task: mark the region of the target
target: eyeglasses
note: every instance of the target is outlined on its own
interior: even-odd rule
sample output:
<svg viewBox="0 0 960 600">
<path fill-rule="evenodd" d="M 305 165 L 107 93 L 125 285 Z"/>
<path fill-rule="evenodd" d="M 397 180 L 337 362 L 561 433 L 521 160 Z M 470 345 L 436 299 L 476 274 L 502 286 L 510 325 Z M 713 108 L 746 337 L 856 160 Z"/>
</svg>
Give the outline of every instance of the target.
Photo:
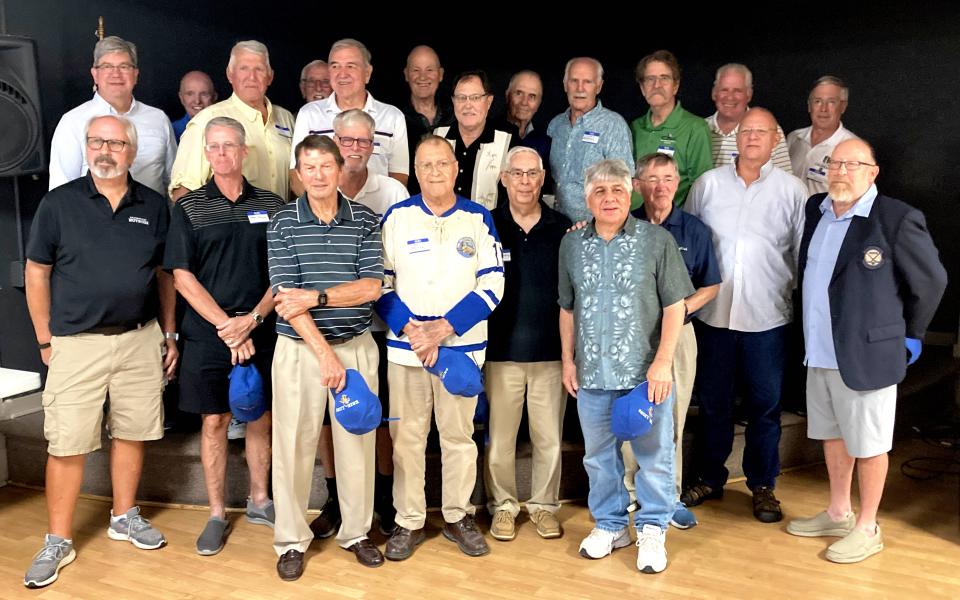
<svg viewBox="0 0 960 600">
<path fill-rule="evenodd" d="M 475 94 L 471 95 L 455 94 L 452 98 L 454 103 L 463 104 L 469 101 L 471 103 L 477 103 L 484 99 L 488 94 L 484 93 L 485 94 Z"/>
<path fill-rule="evenodd" d="M 223 143 L 207 143 L 204 147 L 207 152 L 218 154 L 221 150 L 225 153 L 232 153 L 237 151 L 240 147 L 240 145 L 232 142 L 227 142 Z"/>
<path fill-rule="evenodd" d="M 330 85 L 329 80 L 305 79 L 301 79 L 300 82 L 302 84 L 306 87 L 317 88 L 323 87 L 325 85 Z"/>
<path fill-rule="evenodd" d="M 124 74 L 129 73 L 137 68 L 136 66 L 130 63 L 123 63 L 116 65 L 114 64 L 104 63 L 95 66 L 94 68 L 102 72 L 109 73 L 117 70 Z"/>
<path fill-rule="evenodd" d="M 87 147 L 92 150 L 99 150 L 106 144 L 109 150 L 113 152 L 121 152 L 129 142 L 122 140 L 106 139 L 95 137 L 88 137 L 86 140 Z"/>
<path fill-rule="evenodd" d="M 365 138 L 359 138 L 344 136 L 337 136 L 339 141 L 343 146 L 350 147 L 356 145 L 361 149 L 367 149 L 373 146 L 374 140 Z"/>
<path fill-rule="evenodd" d="M 674 80 L 674 76 L 667 74 L 663 74 L 658 76 L 645 76 L 641 78 L 641 83 L 648 86 L 652 86 L 658 82 L 663 85 L 667 85 Z"/>
<path fill-rule="evenodd" d="M 661 178 L 659 177 L 651 176 L 638 179 L 643 183 L 653 186 L 655 186 L 661 183 L 668 185 L 678 180 L 677 178 L 672 176 L 666 176 Z"/>
<path fill-rule="evenodd" d="M 764 136 L 773 133 L 777 131 L 776 129 L 764 128 L 753 128 L 751 129 L 742 129 L 738 130 L 737 135 L 743 137 L 748 138 L 754 135 L 760 136 Z"/>
<path fill-rule="evenodd" d="M 828 170 L 837 171 L 844 167 L 846 171 L 851 172 L 857 171 L 862 167 L 875 167 L 878 165 L 859 161 L 850 161 L 834 160 L 827 157 L 825 160 L 825 165 Z"/>
<path fill-rule="evenodd" d="M 520 170 L 522 169 L 509 169 L 507 172 L 508 176 L 514 180 L 521 180 L 525 176 L 532 180 L 538 178 L 544 171 L 540 169 Z"/>
<path fill-rule="evenodd" d="M 435 162 L 421 163 L 415 164 L 416 169 L 420 170 L 426 173 L 432 172 L 435 169 L 439 171 L 443 171 L 449 168 L 453 163 L 453 161 L 445 160 Z"/>
</svg>

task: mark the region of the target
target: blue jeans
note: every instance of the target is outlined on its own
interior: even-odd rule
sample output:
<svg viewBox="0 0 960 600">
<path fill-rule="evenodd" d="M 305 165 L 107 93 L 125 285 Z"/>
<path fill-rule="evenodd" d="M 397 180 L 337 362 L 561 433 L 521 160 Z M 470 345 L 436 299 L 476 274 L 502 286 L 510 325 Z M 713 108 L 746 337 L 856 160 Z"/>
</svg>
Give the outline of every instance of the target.
<svg viewBox="0 0 960 600">
<path fill-rule="evenodd" d="M 619 442 L 611 432 L 611 412 L 613 401 L 631 390 L 593 390 L 580 388 L 577 397 L 578 412 L 584 439 L 585 453 L 583 463 L 589 479 L 588 507 L 599 529 L 613 532 L 621 530 L 629 524 L 627 508 L 630 503 L 629 495 L 623 483 L 624 467 Z M 654 409 L 653 424 L 647 435 L 629 441 L 639 467 L 634 479 L 637 500 L 641 507 L 635 516 L 637 530 L 647 524 L 654 524 L 666 530 L 675 507 L 674 470 L 674 431 L 672 406 L 675 400 L 672 392 L 669 397 Z"/>
<path fill-rule="evenodd" d="M 724 487 L 729 474 L 724 465 L 732 450 L 734 435 L 733 408 L 738 379 L 743 380 L 748 423 L 746 428 L 743 466 L 748 488 L 752 490 L 759 486 L 773 487 L 780 468 L 778 447 L 781 434 L 780 401 L 786 350 L 786 325 L 762 332 L 744 332 L 712 327 L 695 320 L 695 326 L 699 350 L 696 383 L 701 407 L 698 467 L 700 479 L 714 489 Z"/>
</svg>

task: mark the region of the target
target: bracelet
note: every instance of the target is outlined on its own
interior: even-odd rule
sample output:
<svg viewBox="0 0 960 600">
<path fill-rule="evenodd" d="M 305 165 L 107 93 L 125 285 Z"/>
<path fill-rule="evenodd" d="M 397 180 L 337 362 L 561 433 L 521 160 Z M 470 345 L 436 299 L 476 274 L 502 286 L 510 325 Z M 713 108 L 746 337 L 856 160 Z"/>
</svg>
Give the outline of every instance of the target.
<svg viewBox="0 0 960 600">
<path fill-rule="evenodd" d="M 38 348 L 39 350 L 43 350 L 47 349 L 51 347 L 51 342 L 48 342 L 44 343 L 38 343 Z"/>
<path fill-rule="evenodd" d="M 179 334 L 176 332 L 164 332 L 164 338 L 167 339 L 177 341 L 179 340 Z"/>
</svg>

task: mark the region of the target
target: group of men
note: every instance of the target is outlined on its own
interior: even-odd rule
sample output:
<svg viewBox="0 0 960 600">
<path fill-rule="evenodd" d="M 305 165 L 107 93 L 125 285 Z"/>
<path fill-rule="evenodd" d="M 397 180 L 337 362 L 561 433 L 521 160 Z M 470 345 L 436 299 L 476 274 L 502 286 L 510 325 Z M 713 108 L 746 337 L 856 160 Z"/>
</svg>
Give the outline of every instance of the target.
<svg viewBox="0 0 960 600">
<path fill-rule="evenodd" d="M 274 76 L 267 48 L 257 41 L 238 42 L 225 68 L 233 93 L 220 103 L 209 76 L 193 70 L 180 83 L 185 116 L 176 122 L 132 97 L 139 70 L 135 45 L 109 36 L 93 52 L 94 99 L 63 115 L 52 141 L 50 188 L 33 221 L 26 272 L 28 303 L 43 361 L 50 366 L 44 397 L 49 531 L 23 582 L 29 587 L 48 586 L 75 557 L 71 526 L 86 454 L 99 448 L 104 402 L 108 395 L 114 496 L 108 535 L 146 549 L 160 548 L 166 539 L 139 511 L 134 496 L 143 461 L 143 442 L 162 438 L 162 385 L 179 372 L 181 410 L 202 415 L 201 455 L 211 514 L 195 545 L 199 555 L 218 554 L 231 531 L 224 500 L 230 372 L 236 364 L 253 365 L 265 383 L 266 408 L 248 417 L 245 443 L 250 485 L 245 518 L 273 528 L 280 578 L 298 579 L 312 539 L 332 535 L 366 567 L 409 558 L 424 539 L 426 438 L 434 418 L 441 438 L 443 534 L 470 557 L 489 553 L 471 502 L 479 454 L 473 438 L 478 389 L 450 382 L 483 373 L 490 423 L 484 461 L 491 537 L 512 540 L 520 511 L 515 468 L 516 435 L 526 405 L 533 448 L 532 487 L 525 508 L 540 537 L 559 538 L 560 439 L 568 393 L 576 398 L 590 487 L 587 503 L 597 525 L 580 544 L 581 556 L 597 559 L 633 542 L 627 525 L 636 528 L 637 569 L 650 574 L 666 569 L 666 529 L 696 526 L 691 507 L 723 495 L 732 443 L 734 394 L 741 388 L 748 421 L 744 465 L 756 519 L 766 523 L 783 519 L 774 490 L 779 469 L 780 397 L 794 287 L 802 289 L 810 437 L 823 440 L 831 487 L 829 509 L 812 518 L 790 521 L 788 533 L 841 536 L 826 554 L 834 562 L 860 561 L 884 547 L 876 519 L 892 437 L 897 382 L 914 359 L 947 280 L 920 212 L 877 193 L 874 149 L 841 126 L 849 91 L 837 77 L 820 78 L 808 97 L 812 125 L 786 137 L 770 111 L 750 106 L 753 76 L 743 64 L 718 68 L 713 93 L 718 112 L 704 120 L 680 107 L 680 66 L 670 51 L 657 51 L 640 60 L 635 77 L 650 110 L 631 124 L 599 102 L 604 72 L 596 58 L 571 58 L 562 76 L 569 107 L 538 134 L 532 123 L 544 93 L 539 74 L 522 70 L 509 80 L 505 118 L 490 118 L 493 90 L 484 71 L 468 71 L 455 78 L 450 104 L 438 96 L 444 70 L 434 49 L 414 47 L 403 73 L 412 93 L 401 109 L 374 99 L 367 89 L 373 70 L 371 53 L 359 40 L 343 39 L 301 71 L 303 106 L 296 117 L 266 97 Z M 340 409 L 335 399 L 358 375 L 391 417 L 375 430 L 352 432 L 329 414 Z M 623 441 L 611 431 L 613 405 L 645 381 L 653 408 L 650 431 Z M 696 384 L 701 408 L 698 452 L 684 488 L 681 468 L 684 420 Z M 328 501 L 312 524 L 306 518 L 317 445 L 327 477 Z M 860 513 L 851 510 L 850 483 L 855 462 L 860 472 Z M 383 552 L 367 537 L 375 516 L 388 540 Z M 183 319 L 175 319 L 176 292 L 186 302 Z"/>
</svg>

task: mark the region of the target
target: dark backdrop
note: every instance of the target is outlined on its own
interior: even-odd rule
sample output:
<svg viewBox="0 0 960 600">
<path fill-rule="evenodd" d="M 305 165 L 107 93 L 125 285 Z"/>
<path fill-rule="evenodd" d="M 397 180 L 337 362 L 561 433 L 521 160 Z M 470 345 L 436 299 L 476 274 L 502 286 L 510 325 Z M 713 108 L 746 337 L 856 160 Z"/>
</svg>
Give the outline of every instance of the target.
<svg viewBox="0 0 960 600">
<path fill-rule="evenodd" d="M 724 62 L 744 62 L 755 75 L 754 105 L 771 108 L 786 131 L 808 125 L 805 101 L 811 82 L 822 74 L 838 74 L 851 85 L 851 99 L 843 124 L 875 145 L 882 168 L 878 184 L 883 193 L 904 199 L 923 210 L 953 281 L 959 274 L 960 238 L 955 218 L 960 177 L 954 165 L 960 145 L 960 121 L 956 116 L 960 86 L 960 10 L 929 2 L 914 10 L 873 4 L 868 9 L 838 8 L 832 4 L 793 8 L 790 13 L 719 17 L 693 7 L 662 3 L 663 15 L 649 8 L 628 12 L 605 9 L 605 16 L 593 15 L 587 7 L 575 13 L 545 13 L 533 5 L 508 7 L 503 14 L 466 19 L 441 16 L 487 5 L 446 4 L 446 8 L 420 5 L 414 14 L 407 3 L 392 13 L 380 5 L 359 9 L 351 3 L 331 10 L 328 3 L 258 2 L 239 0 L 230 3 L 130 0 L 125 2 L 38 0 L 6 2 L 6 32 L 36 39 L 47 145 L 61 114 L 91 97 L 90 69 L 97 16 L 104 15 L 106 32 L 134 41 L 139 47 L 141 75 L 135 96 L 178 119 L 183 113 L 176 96 L 180 75 L 196 68 L 210 72 L 222 99 L 231 93 L 224 72 L 230 46 L 240 39 L 259 39 L 268 45 L 276 75 L 268 96 L 295 113 L 301 104 L 297 85 L 301 66 L 313 58 L 325 58 L 331 42 L 346 36 L 358 38 L 371 48 L 375 68 L 370 89 L 378 99 L 399 104 L 406 92 L 401 72 L 408 50 L 418 43 L 431 44 L 440 54 L 450 80 L 460 69 L 483 68 L 489 72 L 499 93 L 495 110 L 502 110 L 502 93 L 511 71 L 533 67 L 545 77 L 545 99 L 535 124 L 540 127 L 566 106 L 561 84 L 563 65 L 569 57 L 584 54 L 598 57 L 607 69 L 602 102 L 631 120 L 647 109 L 633 78 L 633 66 L 642 55 L 661 47 L 674 51 L 684 70 L 680 96 L 685 107 L 704 117 L 715 110 L 709 96 L 715 69 Z M 40 364 L 22 290 L 11 285 L 10 264 L 20 257 L 11 178 L 0 179 L 0 365 L 35 370 Z M 19 178 L 25 232 L 46 187 L 46 174 Z M 931 329 L 957 332 L 958 288 L 951 284 Z"/>
</svg>

